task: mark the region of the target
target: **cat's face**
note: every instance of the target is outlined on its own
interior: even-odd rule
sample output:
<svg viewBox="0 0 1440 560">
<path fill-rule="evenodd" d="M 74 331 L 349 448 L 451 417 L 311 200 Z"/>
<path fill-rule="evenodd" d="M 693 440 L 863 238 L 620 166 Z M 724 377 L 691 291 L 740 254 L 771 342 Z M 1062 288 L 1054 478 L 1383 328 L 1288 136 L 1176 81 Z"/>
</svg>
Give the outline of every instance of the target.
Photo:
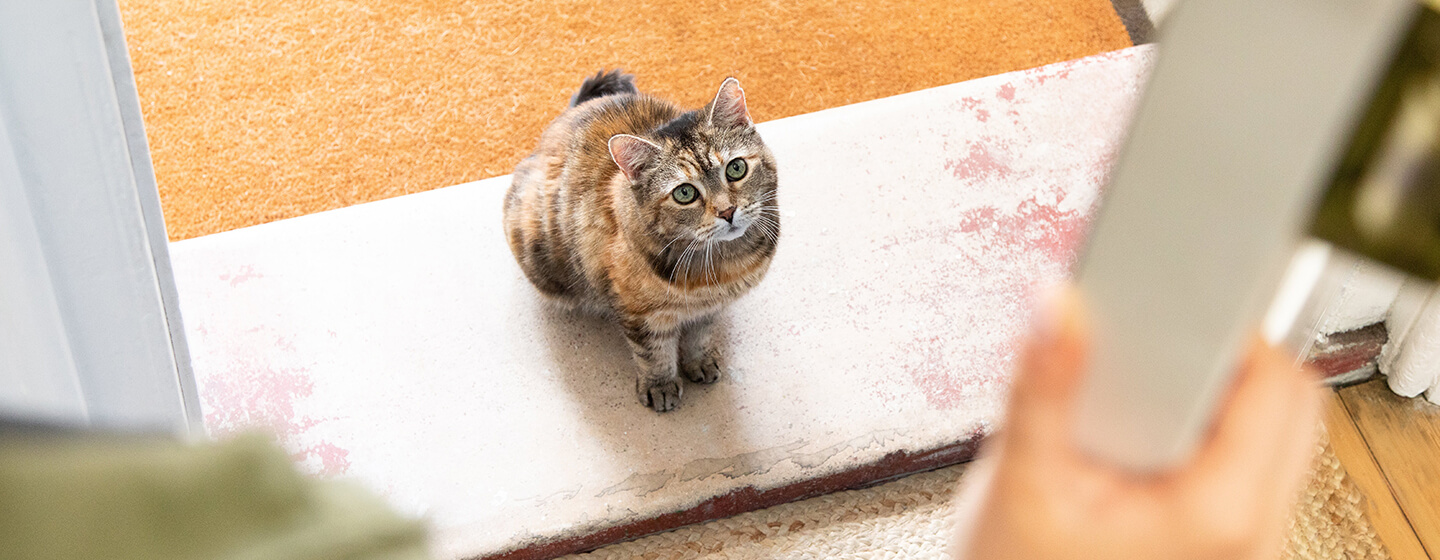
<svg viewBox="0 0 1440 560">
<path fill-rule="evenodd" d="M 677 118 L 646 138 L 618 134 L 610 140 L 611 155 L 629 180 L 642 218 L 660 245 L 680 248 L 745 241 L 761 236 L 778 234 L 778 214 L 776 198 L 777 177 L 774 160 L 749 118 L 740 84 L 732 78 L 725 81 L 712 104 Z"/>
</svg>

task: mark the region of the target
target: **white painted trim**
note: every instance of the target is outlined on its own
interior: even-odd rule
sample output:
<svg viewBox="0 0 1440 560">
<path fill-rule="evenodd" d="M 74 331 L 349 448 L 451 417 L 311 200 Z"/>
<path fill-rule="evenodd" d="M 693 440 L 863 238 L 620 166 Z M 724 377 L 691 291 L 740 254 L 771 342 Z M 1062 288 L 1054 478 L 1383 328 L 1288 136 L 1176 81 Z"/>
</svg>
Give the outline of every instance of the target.
<svg viewBox="0 0 1440 560">
<path fill-rule="evenodd" d="M 192 428 L 200 429 L 202 411 L 193 373 L 169 255 L 169 243 L 152 162 L 150 158 L 137 89 L 123 32 L 122 21 L 116 0 L 94 0 L 108 56 L 118 104 L 126 138 L 138 197 L 162 301 L 185 411 Z"/>
<path fill-rule="evenodd" d="M 21 184 L 22 178 L 4 122 L 0 120 L 0 413 L 59 422 L 87 421 L 88 413 L 53 289 L 49 281 L 49 274 L 24 190 L 7 187 Z"/>
<path fill-rule="evenodd" d="M 0 3 L 0 118 L 7 140 L 0 158 L 0 172 L 11 174 L 2 187 L 12 215 L 28 214 L 29 233 L 22 219 L 5 229 L 11 237 L 0 249 L 12 252 L 0 259 L 26 263 L 13 298 L 33 297 L 42 303 L 23 308 L 14 323 L 57 321 L 64 330 L 18 333 L 11 327 L 0 334 L 26 354 L 12 363 L 3 391 L 22 379 L 37 386 L 61 387 L 68 375 L 79 388 L 81 403 L 52 390 L 46 397 L 0 403 L 2 413 L 27 416 L 55 416 L 100 427 L 184 432 L 198 425 L 199 413 L 170 276 L 165 235 L 129 65 L 114 0 L 51 0 Z M 68 353 L 73 370 L 66 372 L 59 354 Z"/>
</svg>

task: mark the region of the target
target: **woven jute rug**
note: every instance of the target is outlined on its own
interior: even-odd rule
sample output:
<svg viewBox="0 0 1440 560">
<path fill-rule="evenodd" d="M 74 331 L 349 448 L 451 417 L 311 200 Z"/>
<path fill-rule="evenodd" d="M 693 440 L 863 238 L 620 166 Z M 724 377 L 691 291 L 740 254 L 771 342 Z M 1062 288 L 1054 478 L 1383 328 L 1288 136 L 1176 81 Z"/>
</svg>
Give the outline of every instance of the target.
<svg viewBox="0 0 1440 560">
<path fill-rule="evenodd" d="M 1329 445 L 1327 437 L 1322 437 L 1316 459 L 1312 466 L 1310 481 L 1296 510 L 1282 559 L 1389 559 L 1390 557 L 1363 511 L 1364 496 L 1347 476 L 1340 462 Z"/>
<path fill-rule="evenodd" d="M 867 489 L 841 492 L 687 527 L 603 548 L 567 559 L 641 559 L 645 560 L 743 558 L 790 559 L 853 558 L 948 559 L 947 542 L 952 531 L 950 502 L 966 469 L 963 464 L 897 480 Z M 1334 559 L 1385 559 L 1389 557 L 1362 511 L 1362 496 L 1345 473 L 1326 440 L 1319 441 L 1309 483 L 1296 510 L 1287 542 L 1276 557 L 1287 560 Z"/>
</svg>

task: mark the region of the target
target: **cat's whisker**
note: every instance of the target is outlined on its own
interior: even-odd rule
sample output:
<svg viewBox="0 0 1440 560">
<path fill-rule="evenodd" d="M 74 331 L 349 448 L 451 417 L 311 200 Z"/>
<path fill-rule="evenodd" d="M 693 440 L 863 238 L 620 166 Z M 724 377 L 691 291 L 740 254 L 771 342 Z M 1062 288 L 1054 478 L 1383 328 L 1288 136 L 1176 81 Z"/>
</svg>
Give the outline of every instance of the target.
<svg viewBox="0 0 1440 560">
<path fill-rule="evenodd" d="M 664 246 L 656 255 L 663 258 L 667 249 L 677 241 L 684 237 L 683 232 Z M 674 283 L 667 283 L 666 286 L 667 297 L 665 303 L 668 303 L 669 293 Z M 672 282 L 673 280 L 673 270 L 672 272 Z"/>
<path fill-rule="evenodd" d="M 665 286 L 665 298 L 662 305 L 668 306 L 673 298 L 677 295 L 674 283 L 674 278 L 680 264 L 688 251 L 689 247 L 688 244 L 686 248 L 682 253 L 673 266 L 672 271 Z"/>
<path fill-rule="evenodd" d="M 701 249 L 708 247 L 702 244 L 702 246 L 696 250 L 695 254 L 692 256 L 691 263 L 694 264 L 697 260 L 700 267 L 699 276 L 702 283 L 702 289 L 705 278 L 704 271 L 705 267 L 705 263 Z M 689 274 L 689 267 L 687 264 L 687 277 Z"/>
<path fill-rule="evenodd" d="M 764 215 L 760 215 L 755 218 L 755 223 L 760 224 L 762 223 L 767 225 L 776 226 L 780 226 L 777 220 L 769 216 Z"/>
<path fill-rule="evenodd" d="M 778 190 L 772 190 L 761 194 L 762 195 L 756 199 L 764 201 L 767 200 L 772 200 L 778 197 Z"/>
<path fill-rule="evenodd" d="M 778 242 L 778 235 L 772 224 L 757 221 L 755 225 L 756 229 L 769 240 L 773 242 Z"/>
<path fill-rule="evenodd" d="M 662 257 L 668 247 L 672 245 L 677 241 L 684 237 L 683 233 L 677 236 L 664 246 L 656 253 Z"/>
<path fill-rule="evenodd" d="M 779 225 L 777 221 L 765 216 L 758 216 L 754 224 L 758 229 L 772 241 L 778 242 L 778 233 Z"/>
<path fill-rule="evenodd" d="M 705 287 L 713 286 L 710 277 L 710 264 L 711 246 L 708 242 L 705 247 L 705 251 L 701 269 L 702 279 L 708 285 Z"/>
<path fill-rule="evenodd" d="M 695 243 L 699 241 L 698 238 L 690 242 L 677 260 L 675 265 L 672 269 L 667 287 L 667 291 L 673 287 L 676 273 L 680 270 L 680 268 L 686 261 L 689 255 L 691 255 Z"/>
<path fill-rule="evenodd" d="M 681 278 L 682 283 L 688 281 L 690 264 L 697 253 L 695 246 L 701 241 L 697 238 L 690 242 L 672 270 L 670 283 L 667 287 L 667 292 L 666 305 L 670 303 L 672 296 L 677 299 L 683 294 L 683 290 L 679 290 L 671 291 L 674 287 L 675 276 L 683 266 L 685 271 Z"/>
<path fill-rule="evenodd" d="M 714 264 L 711 252 L 712 244 L 707 244 L 706 257 L 708 274 L 712 287 L 719 284 L 718 273 L 714 268 Z"/>
<path fill-rule="evenodd" d="M 699 254 L 697 250 L 690 253 L 690 258 L 686 261 L 684 274 L 682 277 L 682 281 L 688 281 L 690 278 L 690 265 L 693 264 L 694 257 Z"/>
</svg>

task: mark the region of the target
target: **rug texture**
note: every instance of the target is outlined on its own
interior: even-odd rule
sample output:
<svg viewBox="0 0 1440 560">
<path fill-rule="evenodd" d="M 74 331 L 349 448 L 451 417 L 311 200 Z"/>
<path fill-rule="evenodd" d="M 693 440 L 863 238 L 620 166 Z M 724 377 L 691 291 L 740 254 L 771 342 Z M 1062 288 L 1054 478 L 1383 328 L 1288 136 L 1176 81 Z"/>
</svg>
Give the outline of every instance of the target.
<svg viewBox="0 0 1440 560">
<path fill-rule="evenodd" d="M 820 559 L 839 558 L 948 559 L 948 538 L 952 532 L 950 502 L 964 474 L 965 464 L 916 475 L 866 489 L 842 492 L 683 528 L 565 558 L 569 560 L 620 559 L 668 560 L 689 559 Z M 1349 560 L 1390 558 L 1362 511 L 1362 496 L 1348 479 L 1326 440 L 1318 443 L 1310 479 L 1296 508 L 1287 542 L 1275 557 L 1286 560 Z"/>
<path fill-rule="evenodd" d="M 806 0 L 736 3 L 719 0 L 644 0 L 626 3 L 525 0 L 498 2 L 434 0 L 119 0 L 170 238 L 177 240 L 505 174 L 531 150 L 543 127 L 560 113 L 584 76 L 602 68 L 623 68 L 635 74 L 641 89 L 693 107 L 708 102 L 726 75 L 741 79 L 755 120 L 764 121 L 1085 56 L 1132 45 L 1110 0 L 1038 0 L 1026 2 L 923 0 L 884 2 Z"/>
</svg>

